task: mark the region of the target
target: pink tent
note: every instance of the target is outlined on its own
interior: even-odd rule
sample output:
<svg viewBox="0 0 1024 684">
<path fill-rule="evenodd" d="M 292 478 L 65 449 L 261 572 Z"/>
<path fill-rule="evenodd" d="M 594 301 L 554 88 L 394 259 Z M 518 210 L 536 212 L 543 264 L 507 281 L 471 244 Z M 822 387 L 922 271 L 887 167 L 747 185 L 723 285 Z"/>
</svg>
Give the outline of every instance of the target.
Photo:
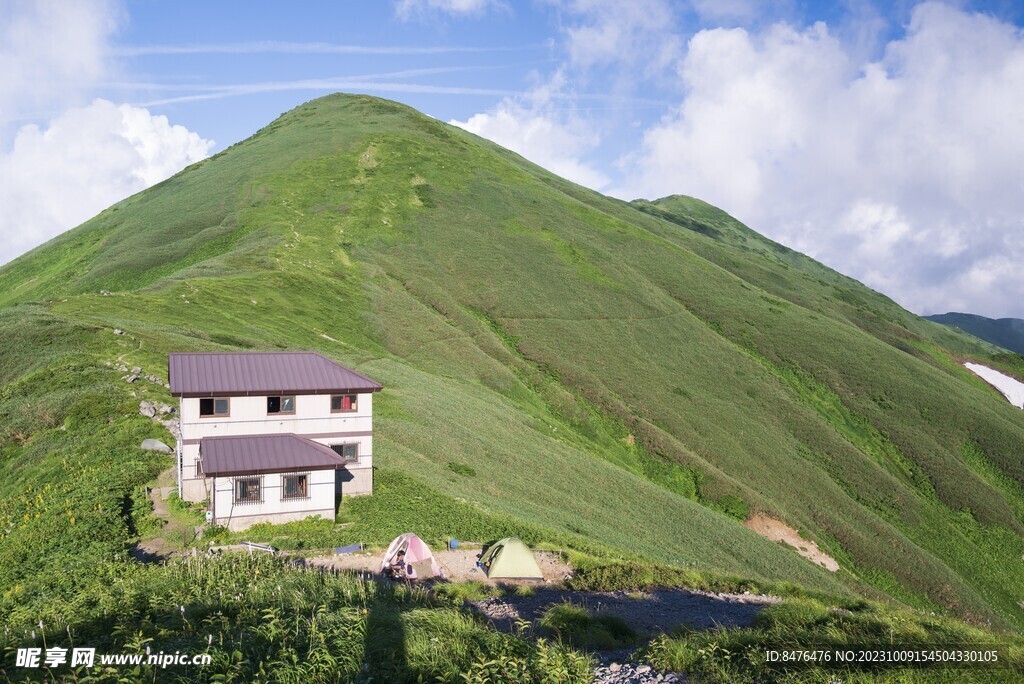
<svg viewBox="0 0 1024 684">
<path fill-rule="evenodd" d="M 401 550 L 405 552 L 404 560 L 406 575 L 409 579 L 424 579 L 437 576 L 441 574 L 440 568 L 429 547 L 419 537 L 412 533 L 405 533 L 396 538 L 388 547 L 381 565 L 381 573 L 385 572 L 395 561 L 395 557 Z"/>
</svg>

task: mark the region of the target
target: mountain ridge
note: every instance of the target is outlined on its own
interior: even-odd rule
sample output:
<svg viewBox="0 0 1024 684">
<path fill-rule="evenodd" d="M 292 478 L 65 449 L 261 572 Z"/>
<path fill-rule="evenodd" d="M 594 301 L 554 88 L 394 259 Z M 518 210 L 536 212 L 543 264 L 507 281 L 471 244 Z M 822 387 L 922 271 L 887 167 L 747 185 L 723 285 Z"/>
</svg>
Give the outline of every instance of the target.
<svg viewBox="0 0 1024 684">
<path fill-rule="evenodd" d="M 58 374 L 65 365 L 77 369 L 63 381 L 73 386 L 123 353 L 151 372 L 172 349 L 314 348 L 383 380 L 375 459 L 444 493 L 494 512 L 656 560 L 876 596 L 1007 626 L 1024 627 L 1021 575 L 1014 570 L 1024 549 L 1024 467 L 1015 457 L 1024 425 L 1002 398 L 960 366 L 960 357 L 985 359 L 991 347 L 904 311 L 886 297 L 756 233 L 710 205 L 679 196 L 626 204 L 574 185 L 489 142 L 392 102 L 341 94 L 312 101 L 282 116 L 252 137 L 109 210 L 0 269 L 0 312 L 27 329 L 54 329 L 54 350 L 63 336 L 96 335 L 95 351 L 83 359 L 69 346 L 36 372 Z M 4 496 L 20 493 L 25 472 L 53 462 L 16 435 L 38 433 L 41 442 L 67 422 L 53 397 L 54 425 L 21 415 L 12 403 L 32 394 L 6 332 L 5 386 L 2 475 L 10 477 Z M 756 510 L 786 521 L 840 561 L 835 577 L 746 530 L 736 521 Z M 132 334 L 137 350 L 109 333 L 114 326 Z M 22 578 L 10 564 L 3 577 Z"/>
<path fill-rule="evenodd" d="M 994 319 L 974 314 L 954 312 L 924 316 L 928 320 L 957 328 L 987 342 L 1004 348 L 1017 354 L 1024 354 L 1024 320 L 1015 318 L 1006 318 Z"/>
</svg>

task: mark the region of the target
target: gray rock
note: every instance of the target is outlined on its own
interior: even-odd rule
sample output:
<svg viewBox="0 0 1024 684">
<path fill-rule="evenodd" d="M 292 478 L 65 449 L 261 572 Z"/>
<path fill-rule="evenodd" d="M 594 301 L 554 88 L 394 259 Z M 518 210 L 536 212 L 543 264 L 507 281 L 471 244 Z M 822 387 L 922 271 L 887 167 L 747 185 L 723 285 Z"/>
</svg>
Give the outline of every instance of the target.
<svg viewBox="0 0 1024 684">
<path fill-rule="evenodd" d="M 138 381 L 139 380 L 139 376 L 133 374 L 125 377 L 126 382 L 130 383 L 134 383 Z"/>
<path fill-rule="evenodd" d="M 140 402 L 140 413 L 145 416 L 150 418 L 155 417 L 156 413 L 156 408 L 153 403 L 146 401 Z"/>
<path fill-rule="evenodd" d="M 622 666 L 618 663 L 614 662 L 610 664 L 609 668 L 608 668 L 610 672 L 618 672 L 621 668 Z"/>
<path fill-rule="evenodd" d="M 123 331 L 119 329 L 115 329 L 114 332 L 115 335 L 123 335 L 124 333 Z"/>
<path fill-rule="evenodd" d="M 169 446 L 158 440 L 149 438 L 144 440 L 140 446 L 141 449 L 149 451 L 155 451 L 163 453 L 173 453 L 173 450 Z"/>
<path fill-rule="evenodd" d="M 134 374 L 141 374 L 141 367 L 135 366 L 131 368 L 131 372 Z"/>
</svg>

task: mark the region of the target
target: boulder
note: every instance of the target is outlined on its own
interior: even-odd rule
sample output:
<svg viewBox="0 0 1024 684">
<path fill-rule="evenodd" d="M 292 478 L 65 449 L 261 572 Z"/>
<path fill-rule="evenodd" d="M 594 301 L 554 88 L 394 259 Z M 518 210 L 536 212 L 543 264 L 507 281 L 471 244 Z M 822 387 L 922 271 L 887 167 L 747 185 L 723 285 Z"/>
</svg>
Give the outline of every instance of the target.
<svg viewBox="0 0 1024 684">
<path fill-rule="evenodd" d="M 140 446 L 141 449 L 149 451 L 155 451 L 163 453 L 173 453 L 173 450 L 169 446 L 158 440 L 150 438 L 143 441 Z"/>
</svg>

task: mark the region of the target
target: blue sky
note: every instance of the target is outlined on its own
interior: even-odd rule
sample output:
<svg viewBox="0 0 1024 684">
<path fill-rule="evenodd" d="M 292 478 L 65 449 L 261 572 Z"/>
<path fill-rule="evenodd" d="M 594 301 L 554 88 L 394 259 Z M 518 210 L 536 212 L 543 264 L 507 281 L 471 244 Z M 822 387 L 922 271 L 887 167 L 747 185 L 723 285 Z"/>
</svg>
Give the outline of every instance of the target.
<svg viewBox="0 0 1024 684">
<path fill-rule="evenodd" d="M 184 2 L 81 0 L 65 3 L 13 0 L 0 8 L 0 200 L 9 209 L 0 220 L 0 263 L 77 224 L 106 206 L 250 135 L 281 113 L 307 100 L 337 90 L 365 92 L 398 100 L 505 145 L 575 181 L 621 198 L 692 194 L 717 204 L 758 230 L 873 286 L 920 314 L 954 310 L 1024 317 L 1024 227 L 1024 117 L 1024 3 L 1007 0 L 948 3 L 776 0 L 632 0 L 396 0 L 392 2 Z"/>
</svg>

